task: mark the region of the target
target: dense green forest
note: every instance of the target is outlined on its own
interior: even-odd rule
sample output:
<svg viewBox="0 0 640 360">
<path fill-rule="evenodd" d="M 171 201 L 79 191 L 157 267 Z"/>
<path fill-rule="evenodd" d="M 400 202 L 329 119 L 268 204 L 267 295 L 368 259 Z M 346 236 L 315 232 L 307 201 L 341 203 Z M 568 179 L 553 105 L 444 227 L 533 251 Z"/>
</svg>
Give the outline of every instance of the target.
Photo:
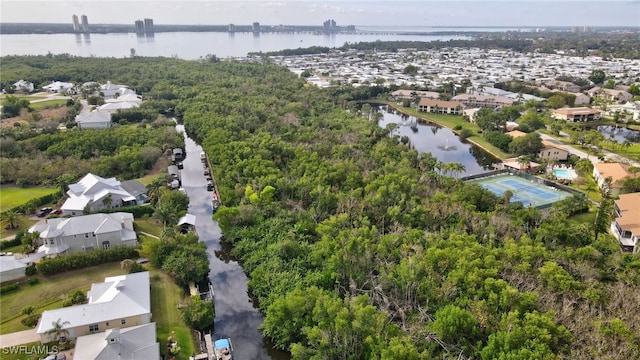
<svg viewBox="0 0 640 360">
<path fill-rule="evenodd" d="M 191 136 L 199 140 L 209 155 L 224 205 L 215 215 L 225 236 L 250 277 L 250 287 L 266 317 L 261 330 L 280 348 L 290 350 L 294 359 L 431 359 L 435 358 L 528 359 L 592 358 L 609 359 L 634 358 L 640 351 L 640 315 L 635 310 L 640 300 L 640 258 L 620 251 L 615 239 L 602 234 L 595 240 L 593 223 L 569 217 L 582 203 L 580 199 L 569 199 L 546 212 L 513 204 L 480 188 L 434 172 L 437 159 L 408 148 L 375 123 L 342 108 L 345 102 L 368 94 L 311 87 L 284 68 L 272 65 L 225 62 L 199 62 L 150 58 L 118 59 L 84 59 L 55 57 L 2 58 L 3 79 L 26 78 L 32 70 L 46 80 L 65 73 L 73 81 L 112 81 L 143 89 L 149 98 L 171 103 Z"/>
</svg>

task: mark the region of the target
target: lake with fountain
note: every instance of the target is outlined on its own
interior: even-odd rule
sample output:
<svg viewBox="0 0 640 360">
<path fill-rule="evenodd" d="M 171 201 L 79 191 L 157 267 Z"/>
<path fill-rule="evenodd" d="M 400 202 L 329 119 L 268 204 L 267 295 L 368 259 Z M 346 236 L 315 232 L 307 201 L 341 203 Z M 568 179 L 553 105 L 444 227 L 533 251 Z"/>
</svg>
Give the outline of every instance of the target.
<svg viewBox="0 0 640 360">
<path fill-rule="evenodd" d="M 372 111 L 376 111 L 383 115 L 378 122 L 379 127 L 385 128 L 390 124 L 397 124 L 396 128 L 392 134 L 400 137 L 407 136 L 412 147 L 420 153 L 429 152 L 440 161 L 461 163 L 465 167 L 465 171 L 460 176 L 467 176 L 484 173 L 493 170 L 491 165 L 500 161 L 479 147 L 459 138 L 452 130 L 430 123 L 419 123 L 416 117 L 404 114 L 389 106 L 383 105 L 372 105 Z"/>
</svg>

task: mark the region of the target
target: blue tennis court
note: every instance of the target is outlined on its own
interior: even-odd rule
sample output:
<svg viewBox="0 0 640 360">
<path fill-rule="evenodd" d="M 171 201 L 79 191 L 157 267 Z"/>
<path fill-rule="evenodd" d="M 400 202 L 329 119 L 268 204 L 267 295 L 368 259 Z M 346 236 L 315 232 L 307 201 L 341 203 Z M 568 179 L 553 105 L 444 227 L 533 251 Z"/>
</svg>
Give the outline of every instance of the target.
<svg viewBox="0 0 640 360">
<path fill-rule="evenodd" d="M 522 202 L 525 207 L 529 206 L 538 207 L 546 207 L 556 202 L 571 196 L 570 193 L 556 188 L 539 183 L 533 180 L 528 180 L 519 176 L 510 174 L 500 174 L 472 180 L 469 181 L 477 183 L 497 196 L 501 196 L 507 191 L 511 191 L 512 195 L 510 202 Z"/>
</svg>

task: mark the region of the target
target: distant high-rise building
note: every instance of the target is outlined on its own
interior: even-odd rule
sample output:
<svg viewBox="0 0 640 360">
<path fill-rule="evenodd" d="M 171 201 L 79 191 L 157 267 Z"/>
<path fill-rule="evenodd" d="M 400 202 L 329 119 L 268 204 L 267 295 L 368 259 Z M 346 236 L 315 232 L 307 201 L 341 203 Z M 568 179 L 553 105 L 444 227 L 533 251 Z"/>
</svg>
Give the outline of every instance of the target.
<svg viewBox="0 0 640 360">
<path fill-rule="evenodd" d="M 153 19 L 147 18 L 145 18 L 144 21 L 144 32 L 147 34 L 153 34 L 154 32 L 154 28 Z"/>
<path fill-rule="evenodd" d="M 331 19 L 327 20 L 323 23 L 323 30 L 325 33 L 336 32 L 337 30 L 337 28 L 335 20 Z"/>
<path fill-rule="evenodd" d="M 254 33 L 260 33 L 260 23 L 258 22 L 254 22 L 252 26 L 252 29 Z"/>
<path fill-rule="evenodd" d="M 74 32 L 78 32 L 80 31 L 80 27 L 79 23 L 78 16 L 74 14 L 72 17 L 73 30 Z"/>
<path fill-rule="evenodd" d="M 136 20 L 134 24 L 135 24 L 135 30 L 136 34 L 141 35 L 145 34 L 144 33 L 144 22 L 141 20 Z"/>
<path fill-rule="evenodd" d="M 89 27 L 88 18 L 86 15 L 82 15 L 81 18 L 82 24 L 81 31 L 85 33 L 89 33 Z"/>
<path fill-rule="evenodd" d="M 232 33 L 235 32 L 235 25 L 231 23 L 231 24 L 228 25 L 228 31 Z"/>
</svg>

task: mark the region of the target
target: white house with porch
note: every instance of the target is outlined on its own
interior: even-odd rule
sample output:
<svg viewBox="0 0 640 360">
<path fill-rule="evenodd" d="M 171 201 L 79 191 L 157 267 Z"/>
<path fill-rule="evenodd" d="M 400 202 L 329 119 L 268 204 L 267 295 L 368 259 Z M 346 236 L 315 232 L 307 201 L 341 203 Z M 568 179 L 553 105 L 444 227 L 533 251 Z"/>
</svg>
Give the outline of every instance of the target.
<svg viewBox="0 0 640 360">
<path fill-rule="evenodd" d="M 75 120 L 80 129 L 101 129 L 110 128 L 112 125 L 111 112 L 107 111 L 96 110 L 88 113 L 80 114 L 75 117 Z"/>
<path fill-rule="evenodd" d="M 67 333 L 66 338 L 72 340 L 85 335 L 98 333 L 117 328 L 122 332 L 127 328 L 151 323 L 150 289 L 149 272 L 140 272 L 126 275 L 107 277 L 103 283 L 92 284 L 91 290 L 87 293 L 88 303 L 79 305 L 44 311 L 36 329 L 42 343 L 55 342 L 54 334 L 46 333 L 53 328 L 54 323 L 60 324 Z M 77 355 L 73 358 L 85 360 Z M 117 334 L 112 331 L 111 335 Z"/>
<path fill-rule="evenodd" d="M 92 212 L 104 209 L 124 206 L 137 205 L 137 198 L 131 194 L 121 186 L 121 182 L 113 178 L 106 179 L 96 175 L 89 173 L 77 183 L 69 185 L 69 189 L 67 192 L 68 198 L 61 207 L 63 215 L 69 215 L 74 216 L 83 215 L 84 210 L 87 209 Z"/>
<path fill-rule="evenodd" d="M 117 212 L 106 214 L 94 214 L 68 218 L 49 218 L 46 223 L 33 225 L 28 231 L 32 233 L 37 231 L 42 244 L 37 250 L 38 254 L 43 252 L 45 256 L 52 257 L 68 253 L 87 252 L 97 249 L 106 249 L 118 246 L 135 246 L 139 243 L 133 226 L 134 216 L 130 213 Z"/>
</svg>

